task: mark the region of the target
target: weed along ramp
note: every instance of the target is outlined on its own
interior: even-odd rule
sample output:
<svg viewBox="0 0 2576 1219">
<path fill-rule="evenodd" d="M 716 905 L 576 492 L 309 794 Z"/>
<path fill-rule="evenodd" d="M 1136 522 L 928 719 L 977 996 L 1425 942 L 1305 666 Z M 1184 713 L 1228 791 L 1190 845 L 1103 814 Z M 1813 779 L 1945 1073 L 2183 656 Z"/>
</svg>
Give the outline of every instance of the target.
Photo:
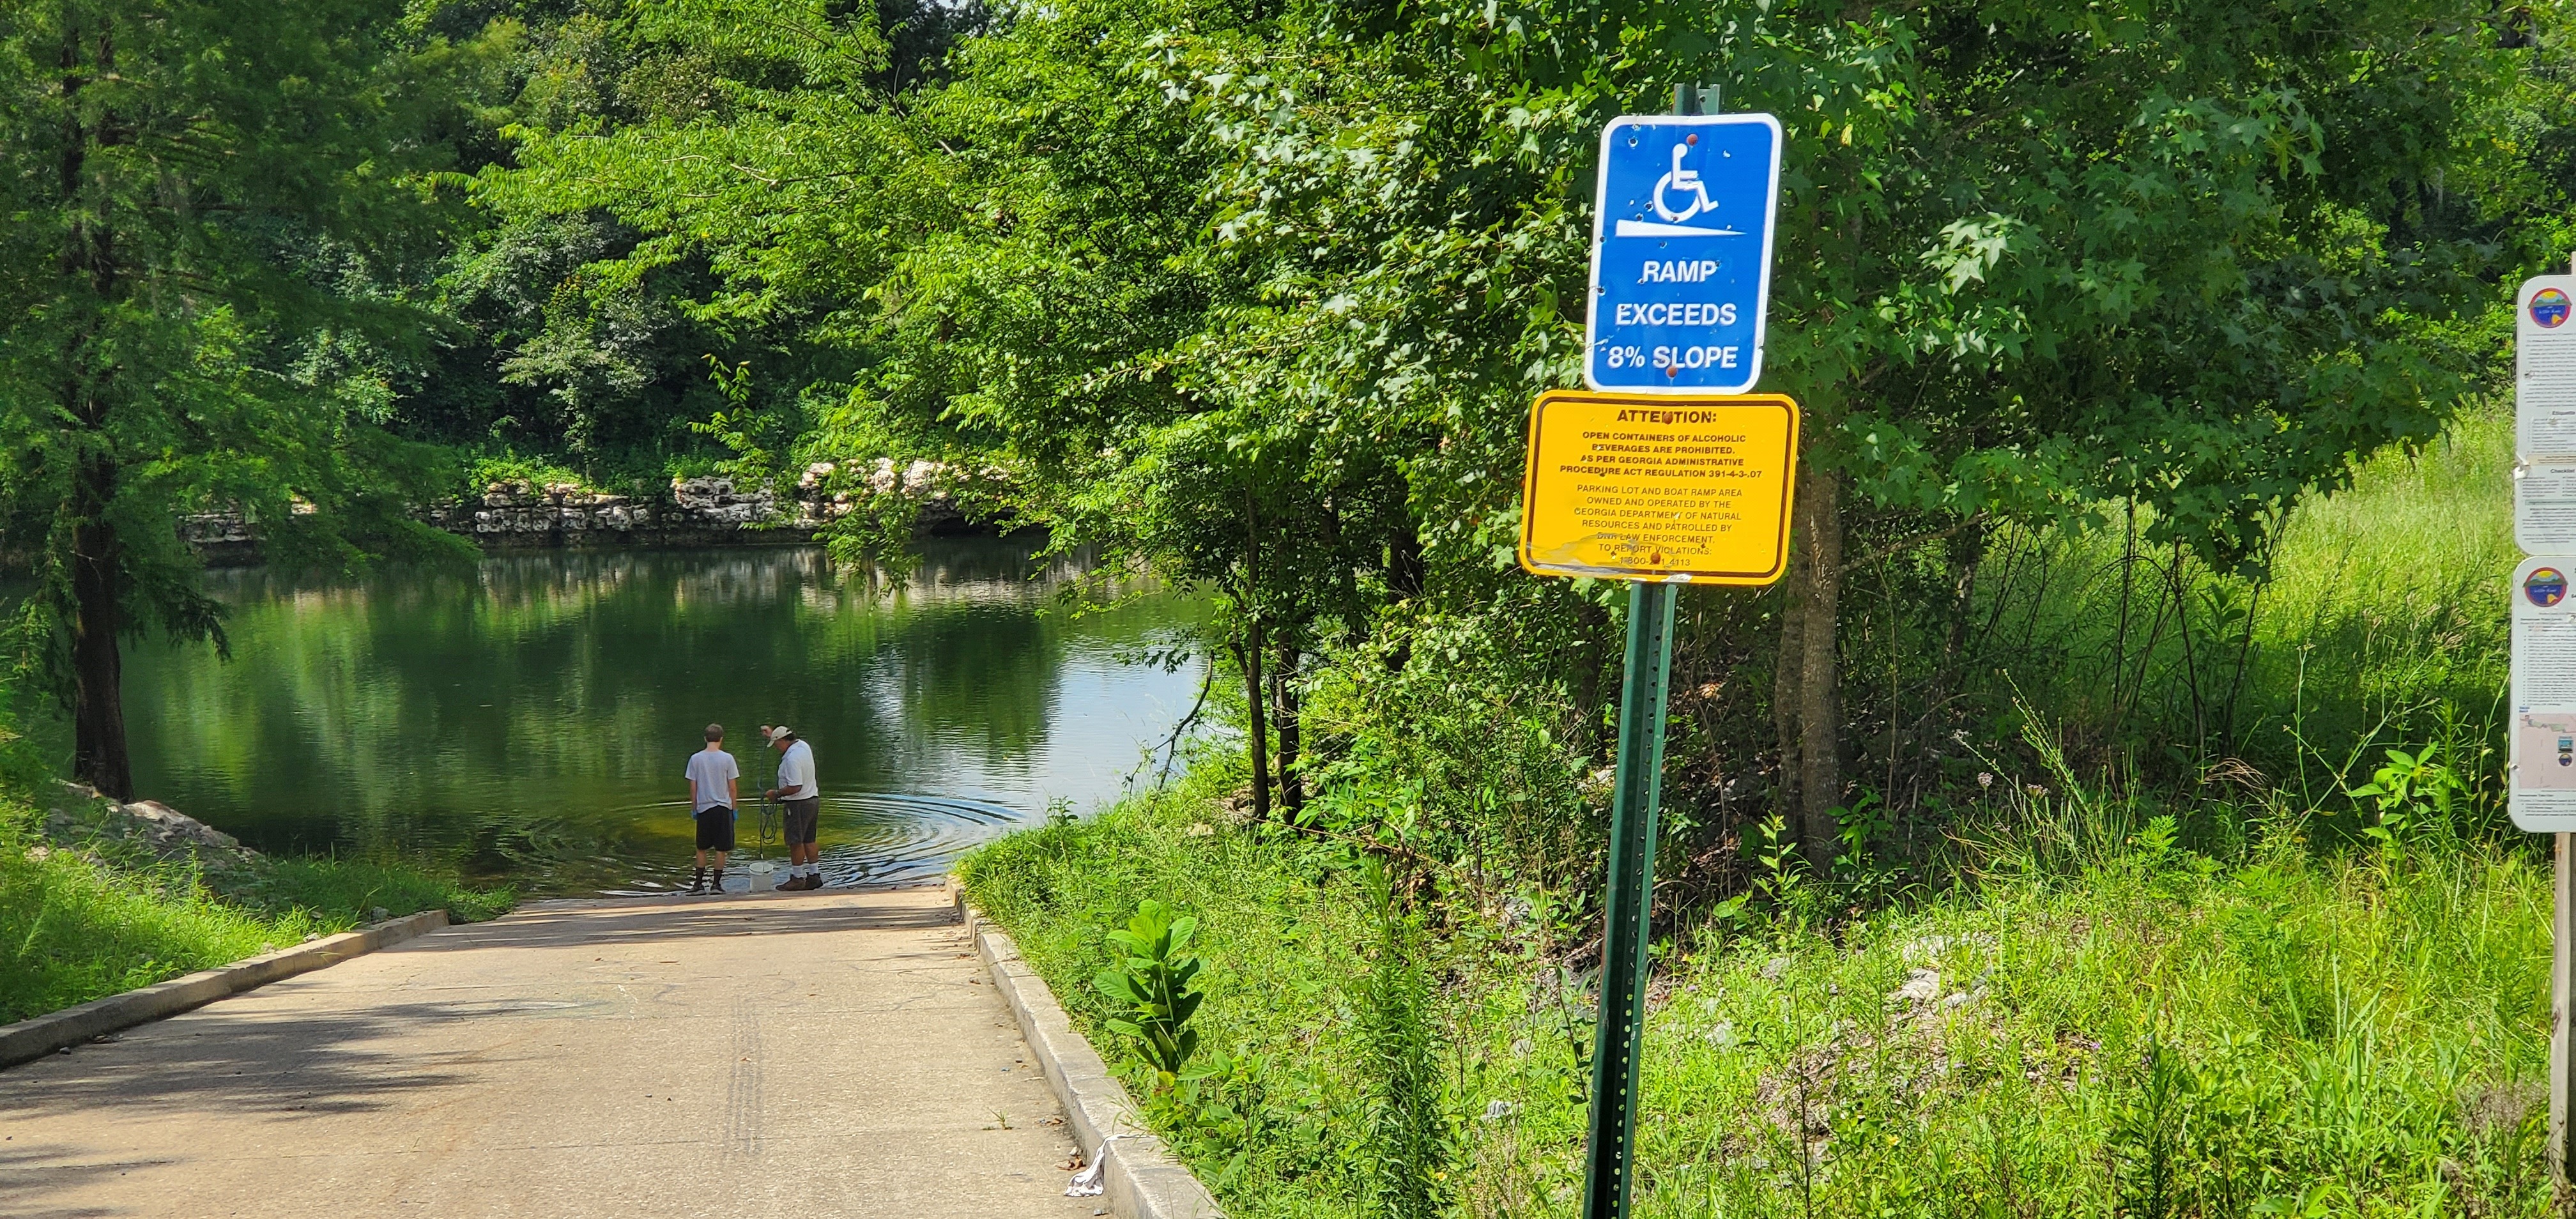
<svg viewBox="0 0 2576 1219">
<path fill-rule="evenodd" d="M 0 1073 L 0 1212 L 17 1213 L 628 1216 L 643 1214 L 895 1214 L 945 1219 L 1093 1216 L 1101 1200 L 1064 1196 L 1074 1139 L 1033 1053 L 941 889 L 921 887 L 716 899 L 639 898 L 545 903 L 496 920 L 422 937 Z"/>
<path fill-rule="evenodd" d="M 962 889 L 951 889 L 951 900 L 980 958 L 1013 1014 L 1082 1150 L 1100 1162 L 1097 1184 L 1119 1219 L 1220 1219 L 1223 1213 L 1210 1193 L 1144 1124 L 1129 1094 L 1091 1044 L 1078 1032 L 1044 980 L 1023 961 L 1008 934 L 967 903 Z"/>
</svg>

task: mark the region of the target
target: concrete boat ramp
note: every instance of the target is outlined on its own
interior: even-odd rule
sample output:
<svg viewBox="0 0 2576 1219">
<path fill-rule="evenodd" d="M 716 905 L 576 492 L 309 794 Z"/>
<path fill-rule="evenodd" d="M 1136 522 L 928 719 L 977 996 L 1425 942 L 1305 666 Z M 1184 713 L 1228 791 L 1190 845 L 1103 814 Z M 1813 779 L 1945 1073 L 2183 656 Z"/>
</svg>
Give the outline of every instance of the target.
<svg viewBox="0 0 2576 1219">
<path fill-rule="evenodd" d="M 849 1215 L 1016 1219 L 1104 1214 L 1100 1200 L 1064 1197 L 1073 1145 L 1056 1102 L 941 889 L 543 903 L 493 922 L 443 930 L 0 1073 L 0 1215 L 58 1218 L 105 1216 L 769 1216 Z"/>
</svg>

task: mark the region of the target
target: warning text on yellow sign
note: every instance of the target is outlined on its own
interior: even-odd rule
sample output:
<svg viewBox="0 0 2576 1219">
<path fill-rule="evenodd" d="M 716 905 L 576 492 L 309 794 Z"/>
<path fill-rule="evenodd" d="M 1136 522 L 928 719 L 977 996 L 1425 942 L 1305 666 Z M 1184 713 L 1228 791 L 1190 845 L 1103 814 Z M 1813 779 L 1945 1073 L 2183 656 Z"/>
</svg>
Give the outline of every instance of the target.
<svg viewBox="0 0 2576 1219">
<path fill-rule="evenodd" d="M 1520 553 L 1521 565 L 1536 574 L 1750 585 L 1774 583 L 1784 571 L 1798 429 L 1798 407 L 1778 394 L 1699 398 L 1554 391 L 1541 396 L 1531 415 Z"/>
</svg>

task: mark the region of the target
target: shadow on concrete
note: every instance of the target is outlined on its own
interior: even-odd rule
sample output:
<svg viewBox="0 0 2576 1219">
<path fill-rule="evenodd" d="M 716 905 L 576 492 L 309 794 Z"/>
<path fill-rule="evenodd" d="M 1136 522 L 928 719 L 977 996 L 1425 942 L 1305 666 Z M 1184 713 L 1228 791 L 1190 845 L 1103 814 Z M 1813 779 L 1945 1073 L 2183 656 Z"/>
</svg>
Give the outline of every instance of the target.
<svg viewBox="0 0 2576 1219">
<path fill-rule="evenodd" d="M 500 920 L 457 927 L 406 942 L 385 951 L 405 953 L 457 952 L 491 948 L 597 946 L 722 937 L 815 935 L 867 930 L 932 930 L 960 925 L 952 907 L 804 901 L 781 898 L 711 902 L 706 899 L 648 899 L 618 904 L 550 905 L 516 912 Z"/>
<path fill-rule="evenodd" d="M 248 1119 L 292 1120 L 303 1114 L 367 1113 L 382 1109 L 390 1096 L 464 1082 L 467 1077 L 407 1055 L 368 1049 L 371 1044 L 401 1045 L 424 1026 L 553 1011 L 585 1005 L 552 997 L 428 997 L 403 1002 L 368 1002 L 356 1011 L 292 1013 L 216 1002 L 181 1016 L 0 1071 L 0 1131 L 15 1122 L 76 1110 L 169 1108 L 222 1111 Z M 934 930 L 958 925 L 949 906 L 822 900 L 686 901 L 656 899 L 531 909 L 493 922 L 454 928 L 389 947 L 385 953 L 439 953 L 512 948 L 589 948 L 728 937 L 805 936 L 864 930 Z"/>
<path fill-rule="evenodd" d="M 612 1005 L 659 1002 L 653 981 L 602 983 L 557 959 L 589 960 L 595 948 L 711 940 L 723 946 L 711 957 L 799 958 L 828 946 L 800 939 L 789 952 L 769 953 L 747 943 L 750 937 L 827 935 L 846 931 L 947 931 L 957 926 L 953 907 L 934 898 L 825 893 L 768 899 L 630 899 L 532 907 L 502 920 L 444 930 L 388 948 L 381 955 L 528 948 L 554 952 L 417 958 L 406 967 L 335 985 L 330 969 L 276 985 L 278 991 L 312 986 L 314 993 L 271 1003 L 246 1002 L 259 991 L 0 1072 L 0 1137 L 0 1183 L 0 1216 L 69 1219 L 167 1210 L 167 1188 L 120 1181 L 121 1173 L 171 1180 L 207 1148 L 180 1130 L 221 1130 L 225 1146 L 275 1147 L 285 1172 L 301 1171 L 284 1158 L 330 1147 L 351 1127 L 373 1130 L 405 1113 L 430 1115 L 499 1092 L 495 1081 L 526 1080 L 533 1064 L 560 1063 L 571 1026 L 520 1024 Z M 749 1064 L 764 1051 L 734 1026 L 769 1005 L 736 982 L 727 1001 L 670 1009 L 704 1018 L 708 1052 Z M 870 987 L 886 989 L 898 1008 L 927 1000 L 923 986 L 902 980 L 910 951 L 952 959 L 959 954 L 946 936 L 919 936 L 890 954 L 871 948 Z M 758 1129 L 760 1070 L 726 1063 L 725 1128 Z M 622 1056 L 629 1030 L 593 1021 L 588 1052 Z M 973 1079 L 1021 1069 L 1005 1061 L 974 1064 Z M 423 1037 L 424 1027 L 474 1025 L 457 1032 Z M 472 1172 L 475 1166 L 442 1162 L 441 1172 Z M 988 1013 L 964 1018 L 982 1035 Z"/>
<path fill-rule="evenodd" d="M 421 1064 L 420 1058 L 370 1050 L 365 1044 L 415 1029 L 426 1021 L 474 1019 L 482 1013 L 432 1001 L 377 1006 L 347 1014 L 299 1014 L 289 1019 L 257 1008 L 230 1015 L 220 1002 L 109 1043 L 87 1044 L 0 1072 L 0 1127 L 74 1111 L 166 1108 L 221 1112 L 247 1119 L 291 1121 L 306 1115 L 380 1111 L 393 1095 L 454 1085 L 465 1077 Z"/>
<path fill-rule="evenodd" d="M 158 1166 L 168 1161 L 101 1161 L 79 1157 L 70 1149 L 34 1144 L 21 1145 L 14 1141 L 0 1144 L 0 1213 L 15 1219 L 91 1219 L 130 1212 L 90 1206 L 46 1209 L 46 1199 L 62 1192 L 75 1190 L 95 1180 L 113 1176 L 137 1167 Z"/>
</svg>

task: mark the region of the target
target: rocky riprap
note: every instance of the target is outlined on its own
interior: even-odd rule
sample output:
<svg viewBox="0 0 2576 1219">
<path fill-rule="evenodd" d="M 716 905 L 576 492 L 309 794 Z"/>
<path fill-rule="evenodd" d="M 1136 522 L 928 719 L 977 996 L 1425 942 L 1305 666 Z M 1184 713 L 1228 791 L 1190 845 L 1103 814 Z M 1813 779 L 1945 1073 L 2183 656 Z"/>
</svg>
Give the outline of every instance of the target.
<svg viewBox="0 0 2576 1219">
<path fill-rule="evenodd" d="M 46 815 L 45 837 L 57 847 L 130 858 L 138 854 L 169 862 L 191 862 L 216 871 L 248 866 L 261 860 L 260 853 L 241 844 L 236 838 L 154 800 L 119 802 L 84 784 L 65 783 Z"/>
</svg>

